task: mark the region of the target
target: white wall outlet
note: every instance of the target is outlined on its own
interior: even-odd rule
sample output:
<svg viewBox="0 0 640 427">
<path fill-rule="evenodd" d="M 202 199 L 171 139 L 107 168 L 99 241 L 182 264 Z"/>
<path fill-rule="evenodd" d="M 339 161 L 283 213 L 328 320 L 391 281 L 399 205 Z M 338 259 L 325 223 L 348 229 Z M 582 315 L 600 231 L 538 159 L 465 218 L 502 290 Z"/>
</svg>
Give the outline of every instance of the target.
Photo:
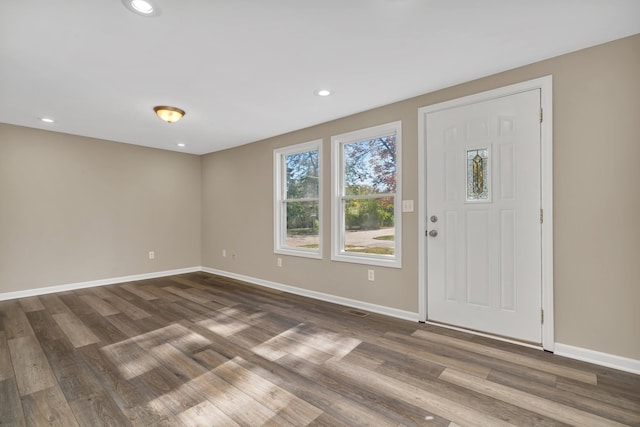
<svg viewBox="0 0 640 427">
<path fill-rule="evenodd" d="M 405 212 L 413 212 L 414 210 L 414 201 L 412 200 L 403 200 L 402 203 L 402 211 Z"/>
<path fill-rule="evenodd" d="M 227 255 L 226 249 L 222 249 L 222 256 L 224 257 L 228 256 Z"/>
<path fill-rule="evenodd" d="M 153 251 L 149 251 L 148 256 L 148 257 L 150 260 L 154 260 L 155 258 L 155 252 Z"/>
<path fill-rule="evenodd" d="M 282 267 L 282 258 L 278 257 L 277 260 L 277 267 Z"/>
<path fill-rule="evenodd" d="M 368 270 L 368 280 L 370 281 L 374 281 L 375 279 L 375 275 L 374 270 L 370 270 L 372 269 Z"/>
</svg>

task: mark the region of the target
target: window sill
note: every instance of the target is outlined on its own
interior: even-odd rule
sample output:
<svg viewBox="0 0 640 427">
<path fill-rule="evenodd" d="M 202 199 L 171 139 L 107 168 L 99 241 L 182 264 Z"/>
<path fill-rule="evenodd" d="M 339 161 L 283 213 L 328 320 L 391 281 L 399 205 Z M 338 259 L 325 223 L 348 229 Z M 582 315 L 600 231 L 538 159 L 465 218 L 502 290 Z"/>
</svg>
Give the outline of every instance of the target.
<svg viewBox="0 0 640 427">
<path fill-rule="evenodd" d="M 398 256 L 391 258 L 385 258 L 372 256 L 354 255 L 342 252 L 338 254 L 332 254 L 331 260 L 333 261 L 353 263 L 377 266 L 385 267 L 398 268 L 402 268 L 401 261 Z"/>
<path fill-rule="evenodd" d="M 293 249 L 285 248 L 279 248 L 274 250 L 275 255 L 276 254 L 301 257 L 316 259 L 322 259 L 321 251 L 310 251 Z"/>
</svg>

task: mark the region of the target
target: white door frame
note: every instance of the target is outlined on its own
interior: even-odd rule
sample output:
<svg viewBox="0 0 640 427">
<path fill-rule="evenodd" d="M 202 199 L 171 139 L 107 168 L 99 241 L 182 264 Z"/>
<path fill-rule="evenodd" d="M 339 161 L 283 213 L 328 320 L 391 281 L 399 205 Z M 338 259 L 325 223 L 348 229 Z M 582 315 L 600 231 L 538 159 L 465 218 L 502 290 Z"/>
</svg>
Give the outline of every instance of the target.
<svg viewBox="0 0 640 427">
<path fill-rule="evenodd" d="M 420 239 L 419 240 L 419 272 L 418 277 L 419 321 L 427 321 L 427 247 L 426 240 L 427 224 L 426 184 L 426 114 L 438 111 L 490 100 L 531 90 L 540 89 L 543 118 L 541 125 L 541 207 L 544 213 L 542 228 L 542 307 L 544 314 L 544 321 L 542 325 L 542 346 L 545 350 L 554 351 L 554 314 L 553 291 L 553 147 L 552 120 L 553 116 L 552 105 L 552 75 L 540 78 L 432 105 L 418 108 L 419 144 L 419 201 L 418 210 Z"/>
</svg>

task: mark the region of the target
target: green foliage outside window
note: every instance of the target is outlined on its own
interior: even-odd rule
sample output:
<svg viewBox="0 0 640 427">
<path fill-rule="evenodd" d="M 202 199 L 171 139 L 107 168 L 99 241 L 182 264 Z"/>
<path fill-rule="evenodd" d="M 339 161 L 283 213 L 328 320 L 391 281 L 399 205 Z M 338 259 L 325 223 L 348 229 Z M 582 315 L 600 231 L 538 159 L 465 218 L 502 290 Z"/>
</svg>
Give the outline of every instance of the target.
<svg viewBox="0 0 640 427">
<path fill-rule="evenodd" d="M 396 139 L 394 134 L 382 137 L 345 144 L 344 149 L 345 164 L 344 169 L 345 190 L 346 196 L 358 196 L 394 194 L 396 189 Z M 348 198 L 345 202 L 345 226 L 347 230 L 369 230 L 394 226 L 394 197 L 379 197 L 367 198 Z"/>
<path fill-rule="evenodd" d="M 317 235 L 319 230 L 318 210 L 319 206 L 317 199 L 319 198 L 319 183 L 318 179 L 319 173 L 318 151 L 314 150 L 295 154 L 287 155 L 285 159 L 286 165 L 286 195 L 287 201 L 286 206 L 287 218 L 287 235 Z"/>
<path fill-rule="evenodd" d="M 385 227 L 394 227 L 394 208 L 392 198 L 367 198 L 365 199 L 354 199 L 346 201 L 345 212 L 345 226 L 347 230 L 373 230 Z"/>
</svg>

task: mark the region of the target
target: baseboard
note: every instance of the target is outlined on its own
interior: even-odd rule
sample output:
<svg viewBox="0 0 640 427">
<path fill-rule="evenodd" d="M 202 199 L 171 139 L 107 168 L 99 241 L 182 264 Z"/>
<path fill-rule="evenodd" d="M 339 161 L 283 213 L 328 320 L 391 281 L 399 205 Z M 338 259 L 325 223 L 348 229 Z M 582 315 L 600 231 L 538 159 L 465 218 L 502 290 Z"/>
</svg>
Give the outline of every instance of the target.
<svg viewBox="0 0 640 427">
<path fill-rule="evenodd" d="M 204 267 L 202 271 L 274 289 L 298 295 L 369 311 L 393 317 L 418 322 L 419 314 L 351 299 L 305 289 L 225 271 Z M 640 374 L 640 361 L 632 359 L 558 343 L 554 344 L 554 354 L 603 366 L 635 374 Z"/>
<path fill-rule="evenodd" d="M 203 266 L 202 271 L 250 283 L 261 286 L 315 299 L 342 305 L 372 312 L 410 321 L 418 322 L 419 318 L 417 313 L 397 309 L 393 308 L 337 296 L 279 283 L 242 275 L 225 271 L 204 267 Z"/>
<path fill-rule="evenodd" d="M 231 278 L 266 287 L 316 299 L 360 309 L 410 321 L 418 322 L 418 314 L 406 311 L 323 293 L 265 280 L 219 270 L 199 266 L 194 267 L 156 272 L 83 282 L 38 288 L 14 292 L 0 293 L 0 301 L 48 294 L 53 293 L 134 281 L 156 278 L 201 271 Z"/>
<path fill-rule="evenodd" d="M 201 266 L 156 272 L 128 276 L 124 276 L 77 283 L 38 288 L 21 291 L 10 292 L 4 293 L 0 293 L 0 301 L 28 297 L 48 294 L 58 292 L 94 287 L 113 284 L 163 277 L 187 273 L 203 271 Z"/>
<path fill-rule="evenodd" d="M 558 343 L 555 343 L 554 354 L 611 368 L 631 373 L 640 375 L 640 360 L 633 359 L 592 350 Z"/>
<path fill-rule="evenodd" d="M 201 271 L 235 279 L 261 286 L 315 299 L 342 305 L 415 322 L 419 321 L 418 313 L 411 312 L 342 297 L 261 279 L 206 267 L 193 267 L 111 278 L 61 285 L 4 293 L 0 293 L 0 301 L 27 297 L 100 286 L 176 275 Z M 640 360 L 633 359 L 559 343 L 555 343 L 554 354 L 635 374 L 640 375 Z"/>
</svg>

